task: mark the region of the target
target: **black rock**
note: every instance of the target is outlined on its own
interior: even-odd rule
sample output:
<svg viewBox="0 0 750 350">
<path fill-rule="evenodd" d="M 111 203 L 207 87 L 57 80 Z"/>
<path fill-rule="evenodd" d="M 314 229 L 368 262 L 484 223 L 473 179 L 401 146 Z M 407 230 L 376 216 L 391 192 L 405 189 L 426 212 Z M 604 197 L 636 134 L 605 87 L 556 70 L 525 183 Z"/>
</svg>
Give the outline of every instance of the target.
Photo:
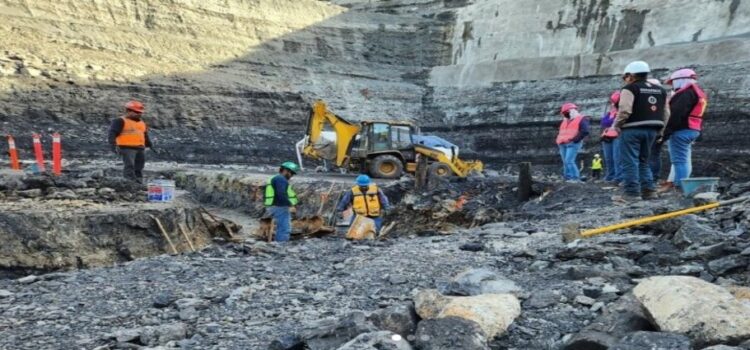
<svg viewBox="0 0 750 350">
<path fill-rule="evenodd" d="M 467 350 L 487 350 L 489 349 L 485 335 L 478 324 L 472 321 L 456 317 L 448 317 L 443 318 L 424 320 L 419 323 L 417 330 L 415 344 L 418 350 L 454 350 L 458 349 Z"/>
<path fill-rule="evenodd" d="M 706 225 L 693 221 L 688 221 L 677 231 L 671 241 L 677 246 L 684 249 L 694 244 L 702 246 L 710 245 L 722 242 L 724 238 L 722 233 Z"/>
<path fill-rule="evenodd" d="M 465 251 L 476 252 L 481 251 L 484 249 L 484 245 L 480 243 L 467 243 L 460 246 L 459 249 Z"/>
<path fill-rule="evenodd" d="M 164 308 L 169 306 L 177 300 L 177 297 L 171 292 L 163 292 L 159 294 L 158 294 L 154 297 L 152 305 L 156 308 Z"/>
<path fill-rule="evenodd" d="M 418 320 L 418 317 L 412 304 L 402 304 L 398 305 L 394 305 L 376 311 L 367 318 L 374 326 L 381 330 L 387 330 L 405 337 L 415 332 Z"/>
<path fill-rule="evenodd" d="M 306 346 L 302 340 L 298 337 L 294 335 L 285 335 L 271 342 L 269 346 L 269 350 L 305 350 Z"/>
<path fill-rule="evenodd" d="M 741 255 L 739 254 L 735 254 L 718 259 L 710 261 L 708 264 L 709 269 L 714 275 L 719 276 L 724 275 L 730 272 L 737 270 L 745 269 L 750 263 L 750 257 Z"/>
<path fill-rule="evenodd" d="M 692 349 L 690 340 L 685 336 L 680 334 L 661 332 L 655 332 L 639 331 L 627 335 L 620 340 L 611 350 L 690 350 Z"/>
<path fill-rule="evenodd" d="M 308 350 L 324 350 L 335 349 L 362 333 L 368 333 L 377 331 L 376 327 L 366 319 L 364 313 L 360 312 L 354 312 L 338 320 L 322 320 L 312 327 L 304 331 L 302 335 L 302 339 Z"/>
<path fill-rule="evenodd" d="M 640 331 L 653 331 L 654 329 L 641 305 L 633 295 L 628 293 L 607 307 L 607 311 L 598 316 L 592 323 L 587 326 L 579 333 L 573 336 L 568 342 L 565 349 L 607 349 L 613 345 L 616 340 L 630 333 Z M 569 348 L 567 346 L 575 346 Z"/>
<path fill-rule="evenodd" d="M 530 298 L 523 303 L 523 308 L 535 309 L 539 309 L 546 308 L 553 305 L 557 304 L 560 300 L 560 295 L 556 294 L 550 290 L 540 290 L 532 294 Z"/>
<path fill-rule="evenodd" d="M 564 345 L 563 350 L 608 350 L 617 342 L 617 338 L 605 333 L 596 331 L 584 331 L 575 335 Z"/>
</svg>

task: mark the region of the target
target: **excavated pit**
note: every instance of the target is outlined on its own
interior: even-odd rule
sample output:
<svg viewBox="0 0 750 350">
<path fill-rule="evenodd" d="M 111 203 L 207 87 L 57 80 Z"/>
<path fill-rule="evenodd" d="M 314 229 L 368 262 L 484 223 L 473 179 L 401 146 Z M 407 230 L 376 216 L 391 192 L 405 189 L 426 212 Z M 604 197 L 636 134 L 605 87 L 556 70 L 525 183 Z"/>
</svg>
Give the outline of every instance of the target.
<svg viewBox="0 0 750 350">
<path fill-rule="evenodd" d="M 0 178 L 0 239 L 4 242 L 0 248 L 0 276 L 10 277 L 32 273 L 41 273 L 59 270 L 105 266 L 159 254 L 189 252 L 194 248 L 200 249 L 211 243 L 216 229 L 199 204 L 185 191 L 177 191 L 174 201 L 167 203 L 151 203 L 146 201 L 146 187 L 112 176 L 102 171 L 68 173 L 57 178 L 47 175 L 3 174 Z M 174 250 L 157 224 L 157 219 L 162 224 Z"/>
</svg>

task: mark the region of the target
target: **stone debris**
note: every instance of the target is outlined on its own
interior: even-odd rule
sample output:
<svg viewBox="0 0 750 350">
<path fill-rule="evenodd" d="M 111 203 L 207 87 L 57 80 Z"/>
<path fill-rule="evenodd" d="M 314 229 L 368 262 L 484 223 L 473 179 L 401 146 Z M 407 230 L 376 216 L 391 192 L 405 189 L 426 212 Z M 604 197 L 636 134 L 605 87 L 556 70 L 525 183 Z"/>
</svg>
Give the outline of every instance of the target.
<svg viewBox="0 0 750 350">
<path fill-rule="evenodd" d="M 488 269 L 470 269 L 460 273 L 448 284 L 440 290 L 442 294 L 456 296 L 474 296 L 484 294 L 503 294 L 508 293 L 517 295 L 522 292 L 521 288 L 511 280 L 500 277 L 494 272 Z"/>
<path fill-rule="evenodd" d="M 624 337 L 615 345 L 610 349 L 615 350 L 691 350 L 692 348 L 690 339 L 683 335 L 664 332 L 652 332 L 641 331 L 629 334 Z"/>
<path fill-rule="evenodd" d="M 448 231 L 424 230 L 426 222 L 404 223 L 386 239 L 363 242 L 345 241 L 341 232 L 318 238 L 306 238 L 283 245 L 258 241 L 250 237 L 234 243 L 222 235 L 195 253 L 133 259 L 134 252 L 120 249 L 114 257 L 129 257 L 110 267 L 55 272 L 34 270 L 13 272 L 10 279 L 0 279 L 0 302 L 0 329 L 14 329 L 0 337 L 0 348 L 48 348 L 44 345 L 71 339 L 83 348 L 162 348 L 337 349 L 407 348 L 418 349 L 606 349 L 680 343 L 686 336 L 693 348 L 721 343 L 702 343 L 691 332 L 671 332 L 661 328 L 632 293 L 634 286 L 652 276 L 675 274 L 704 281 L 734 294 L 738 304 L 747 305 L 742 287 L 749 284 L 743 251 L 750 248 L 748 232 L 728 233 L 745 229 L 746 221 L 728 208 L 704 215 L 564 244 L 559 237 L 560 218 L 575 215 L 589 228 L 604 223 L 599 211 L 610 211 L 620 219 L 633 213 L 612 210 L 608 194 L 595 184 L 555 186 L 547 195 L 520 206 L 500 207 L 506 221 L 472 226 L 473 220 L 460 220 Z M 255 183 L 225 175 L 215 183 L 188 173 L 182 182 L 214 186 L 212 197 L 200 189 L 195 196 L 206 203 L 261 216 L 253 201 L 229 192 Z M 114 201 L 132 213 L 121 222 L 133 232 L 150 232 L 144 248 L 163 243 L 151 223 L 131 214 L 142 204 Z M 400 209 L 409 211 L 406 201 L 439 205 L 430 210 L 446 210 L 440 199 L 398 198 L 398 190 L 410 188 L 404 181 L 382 185 Z M 636 209 L 642 216 L 673 209 L 671 199 L 662 199 Z M 451 195 L 451 189 L 486 188 L 473 182 L 448 182 L 432 190 Z M 300 177 L 298 191 L 318 199 L 315 183 Z M 441 221 L 474 213 L 470 196 L 463 206 Z M 304 216 L 318 210 L 322 202 L 315 200 L 298 208 Z M 121 226 L 106 209 L 99 225 Z M 198 223 L 211 217 L 202 212 L 192 218 Z M 467 243 L 484 247 L 480 250 L 461 250 Z M 22 284 L 18 278 L 34 274 L 33 282 Z M 481 194 L 474 199 L 491 202 L 492 195 Z M 734 339 L 724 344 L 738 345 L 750 339 Z M 588 200 L 571 206 L 583 193 Z M 40 198 L 40 204 L 61 200 Z M 210 220 L 223 227 L 219 217 Z M 41 319 L 45 327 L 35 325 Z"/>
<path fill-rule="evenodd" d="M 427 319 L 420 322 L 415 336 L 415 344 L 418 349 L 427 350 L 452 350 L 456 349 L 477 350 L 488 350 L 486 336 L 482 329 L 476 322 L 462 318 L 452 316 L 443 318 Z"/>
<path fill-rule="evenodd" d="M 694 277 L 682 276 L 659 276 L 648 278 L 637 285 L 633 291 L 635 296 L 643 305 L 660 330 L 685 334 L 698 344 L 708 345 L 720 343 L 731 343 L 750 339 L 750 306 L 738 300 L 726 289 Z"/>
</svg>

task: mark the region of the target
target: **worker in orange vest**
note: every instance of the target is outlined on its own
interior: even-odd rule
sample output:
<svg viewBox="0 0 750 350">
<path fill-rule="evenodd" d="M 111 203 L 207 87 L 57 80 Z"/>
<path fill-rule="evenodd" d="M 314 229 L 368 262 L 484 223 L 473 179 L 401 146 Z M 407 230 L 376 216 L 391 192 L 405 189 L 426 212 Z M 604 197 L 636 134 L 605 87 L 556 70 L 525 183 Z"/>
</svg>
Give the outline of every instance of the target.
<svg viewBox="0 0 750 350">
<path fill-rule="evenodd" d="M 565 103 L 561 108 L 560 112 L 563 118 L 559 128 L 559 132 L 556 140 L 560 153 L 563 164 L 563 174 L 566 182 L 580 182 L 580 171 L 576 163 L 576 158 L 578 153 L 582 147 L 583 140 L 589 135 L 589 118 L 579 113 L 578 108 L 574 103 Z"/>
<path fill-rule="evenodd" d="M 109 132 L 109 142 L 113 152 L 121 156 L 123 161 L 123 177 L 140 182 L 143 182 L 143 171 L 145 164 L 145 147 L 153 149 L 151 141 L 149 137 L 146 124 L 142 119 L 145 108 L 141 102 L 133 100 L 125 104 L 126 114 L 113 120 Z"/>
</svg>

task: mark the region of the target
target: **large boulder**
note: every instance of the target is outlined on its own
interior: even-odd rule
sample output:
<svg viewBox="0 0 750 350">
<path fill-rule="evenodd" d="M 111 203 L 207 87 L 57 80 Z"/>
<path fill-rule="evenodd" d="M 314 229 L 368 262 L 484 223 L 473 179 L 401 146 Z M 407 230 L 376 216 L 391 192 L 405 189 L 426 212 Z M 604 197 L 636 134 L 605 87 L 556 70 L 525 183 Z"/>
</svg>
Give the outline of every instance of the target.
<svg viewBox="0 0 750 350">
<path fill-rule="evenodd" d="M 399 335 L 396 334 L 389 331 L 376 331 L 378 332 L 364 333 L 359 335 L 350 341 L 338 348 L 337 350 L 412 350 L 412 348 L 406 340 Z"/>
<path fill-rule="evenodd" d="M 708 345 L 722 343 L 736 343 L 750 338 L 750 307 L 737 299 L 726 289 L 694 277 L 686 276 L 658 276 L 646 279 L 638 284 L 633 291 L 639 302 L 644 306 L 652 320 L 660 330 L 665 331 L 685 334 L 699 345 Z"/>
<path fill-rule="evenodd" d="M 680 334 L 661 332 L 652 332 L 640 331 L 625 336 L 614 346 L 609 349 L 614 350 L 692 350 L 690 339 L 685 336 Z"/>
<path fill-rule="evenodd" d="M 421 321 L 418 325 L 415 342 L 416 347 L 421 350 L 453 350 L 457 349 L 468 350 L 489 350 L 486 337 L 480 326 L 475 322 L 457 317 L 446 317 L 444 318 L 430 319 Z"/>
<path fill-rule="evenodd" d="M 487 336 L 491 338 L 504 333 L 510 325 L 520 314 L 521 309 L 519 300 L 511 294 L 489 294 L 465 297 L 443 296 L 436 290 L 431 290 L 419 291 L 415 298 L 415 305 L 418 315 L 424 319 L 441 318 L 454 316 L 473 321 L 480 326 Z"/>
<path fill-rule="evenodd" d="M 517 295 L 523 290 L 513 281 L 502 277 L 487 268 L 473 268 L 462 272 L 455 277 L 450 283 L 440 290 L 444 295 L 467 296 L 472 296 L 484 294 L 502 294 L 509 293 Z"/>
</svg>

